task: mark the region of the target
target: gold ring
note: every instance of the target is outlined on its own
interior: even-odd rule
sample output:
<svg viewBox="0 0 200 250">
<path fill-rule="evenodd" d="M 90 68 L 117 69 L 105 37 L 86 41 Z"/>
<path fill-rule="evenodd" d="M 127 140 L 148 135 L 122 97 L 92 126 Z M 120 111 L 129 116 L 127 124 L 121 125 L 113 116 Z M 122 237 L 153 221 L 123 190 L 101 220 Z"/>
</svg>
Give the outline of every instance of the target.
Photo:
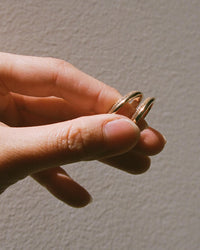
<svg viewBox="0 0 200 250">
<path fill-rule="evenodd" d="M 131 101 L 131 105 L 135 108 L 136 108 L 136 111 L 131 118 L 136 124 L 137 122 L 138 124 L 139 120 L 144 119 L 154 104 L 155 98 L 147 98 L 141 105 L 140 103 L 143 96 L 143 95 L 141 92 L 137 91 L 132 91 L 118 100 L 111 108 L 109 112 L 110 113 L 117 113 L 122 106 L 126 103 Z"/>
</svg>

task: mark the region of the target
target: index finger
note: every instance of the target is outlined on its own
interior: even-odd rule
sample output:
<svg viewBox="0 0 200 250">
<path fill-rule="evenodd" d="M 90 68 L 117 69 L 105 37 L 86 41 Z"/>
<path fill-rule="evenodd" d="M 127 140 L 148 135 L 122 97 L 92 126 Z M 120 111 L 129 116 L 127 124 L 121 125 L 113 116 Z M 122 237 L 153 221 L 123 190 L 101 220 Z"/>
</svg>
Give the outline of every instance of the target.
<svg viewBox="0 0 200 250">
<path fill-rule="evenodd" d="M 0 53 L 0 81 L 4 86 L 4 91 L 13 92 L 24 95 L 39 97 L 55 96 L 64 99 L 73 105 L 77 105 L 81 110 L 89 111 L 92 113 L 106 113 L 111 107 L 121 96 L 115 89 L 99 81 L 75 68 L 75 67 L 65 61 L 57 59 L 16 55 L 5 53 Z"/>
</svg>

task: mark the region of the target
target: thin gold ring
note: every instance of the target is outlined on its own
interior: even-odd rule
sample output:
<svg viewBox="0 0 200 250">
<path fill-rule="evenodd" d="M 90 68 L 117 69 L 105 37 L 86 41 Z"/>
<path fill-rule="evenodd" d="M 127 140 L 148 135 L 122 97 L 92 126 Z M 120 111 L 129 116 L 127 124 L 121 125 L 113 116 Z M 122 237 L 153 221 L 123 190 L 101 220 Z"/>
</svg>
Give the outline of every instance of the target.
<svg viewBox="0 0 200 250">
<path fill-rule="evenodd" d="M 143 96 L 142 92 L 136 91 L 132 91 L 118 100 L 111 108 L 108 113 L 117 113 L 119 110 L 125 103 L 130 102 L 132 103 L 130 104 L 136 108 L 136 111 L 131 118 L 135 123 L 137 123 L 142 119 L 144 119 L 149 112 L 153 105 L 155 100 L 155 98 L 147 98 L 141 105 L 140 103 Z"/>
<path fill-rule="evenodd" d="M 119 99 L 111 108 L 109 112 L 110 113 L 115 113 L 126 103 L 132 101 L 131 105 L 132 103 L 133 105 L 134 101 L 137 101 L 138 103 L 139 104 L 143 96 L 143 94 L 141 92 L 137 91 L 134 91 L 130 92 L 126 95 Z"/>
</svg>

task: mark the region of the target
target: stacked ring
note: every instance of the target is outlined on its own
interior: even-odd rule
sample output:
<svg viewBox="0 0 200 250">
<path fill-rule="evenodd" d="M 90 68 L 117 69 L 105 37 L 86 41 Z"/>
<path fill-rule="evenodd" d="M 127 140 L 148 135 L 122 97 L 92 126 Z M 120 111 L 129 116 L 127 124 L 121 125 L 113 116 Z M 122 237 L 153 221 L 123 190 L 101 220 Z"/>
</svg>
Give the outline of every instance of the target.
<svg viewBox="0 0 200 250">
<path fill-rule="evenodd" d="M 117 113 L 124 104 L 129 102 L 130 103 L 131 101 L 131 104 L 136 110 L 132 117 L 130 118 L 136 123 L 140 122 L 139 121 L 139 120 L 144 119 L 154 104 L 155 98 L 147 98 L 144 102 L 140 104 L 140 103 L 142 99 L 143 95 L 141 92 L 137 91 L 132 91 L 118 100 L 112 107 L 109 111 L 108 113 Z"/>
</svg>

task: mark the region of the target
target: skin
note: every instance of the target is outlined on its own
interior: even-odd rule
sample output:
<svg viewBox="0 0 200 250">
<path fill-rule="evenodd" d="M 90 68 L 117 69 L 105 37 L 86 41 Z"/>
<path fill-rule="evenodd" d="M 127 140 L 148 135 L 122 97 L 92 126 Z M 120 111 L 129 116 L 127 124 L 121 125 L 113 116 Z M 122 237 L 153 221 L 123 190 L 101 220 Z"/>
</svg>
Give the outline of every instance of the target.
<svg viewBox="0 0 200 250">
<path fill-rule="evenodd" d="M 146 121 L 142 121 L 137 126 L 128 118 L 134 111 L 130 104 L 120 110 L 120 114 L 107 114 L 112 105 L 121 97 L 118 91 L 82 72 L 70 64 L 62 60 L 51 58 L 42 58 L 16 55 L 5 53 L 0 53 L 0 142 L 1 149 L 0 156 L 0 193 L 13 184 L 29 175 L 59 199 L 73 207 L 83 207 L 91 201 L 91 197 L 87 190 L 74 181 L 60 166 L 66 164 L 79 161 L 98 160 L 108 165 L 122 170 L 132 174 L 142 174 L 150 167 L 150 156 L 159 153 L 163 148 L 166 142 L 162 134 L 147 125 Z"/>
</svg>

